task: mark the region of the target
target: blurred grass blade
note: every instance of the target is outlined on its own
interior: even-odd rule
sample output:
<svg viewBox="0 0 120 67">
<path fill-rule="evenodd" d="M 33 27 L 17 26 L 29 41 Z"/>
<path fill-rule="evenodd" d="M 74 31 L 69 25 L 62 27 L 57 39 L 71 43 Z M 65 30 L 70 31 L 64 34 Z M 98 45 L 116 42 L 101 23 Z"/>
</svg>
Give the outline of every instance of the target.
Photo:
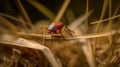
<svg viewBox="0 0 120 67">
<path fill-rule="evenodd" d="M 87 34 L 89 30 L 87 29 L 89 29 L 88 26 L 88 16 L 89 4 L 89 0 L 86 0 L 86 17 L 85 24 L 86 28 L 86 32 Z"/>
<path fill-rule="evenodd" d="M 74 11 L 70 8 L 68 8 L 65 13 L 66 17 L 68 22 L 70 23 L 75 20 L 76 16 L 75 18 L 75 14 Z"/>
<path fill-rule="evenodd" d="M 92 47 L 93 47 L 90 40 L 91 39 L 87 39 L 88 44 L 87 42 L 88 52 L 88 56 L 86 56 L 87 60 L 90 67 L 96 67 L 95 57 L 94 56 Z M 89 0 L 86 0 L 86 20 L 85 21 L 86 31 L 84 32 L 89 33 L 90 32 L 89 29 L 88 17 L 89 5 Z M 83 53 L 86 55 L 85 52 Z M 84 52 L 84 49 L 83 50 Z"/>
<path fill-rule="evenodd" d="M 110 64 L 110 60 L 112 59 L 113 49 L 113 36 L 111 35 L 109 39 L 110 42 L 108 43 L 110 44 L 107 52 L 108 52 L 108 55 L 106 59 L 106 63 L 109 64 Z M 109 19 L 112 15 L 112 0 L 109 0 Z M 108 31 L 111 31 L 113 29 L 113 25 L 112 24 L 113 20 L 109 20 L 108 26 L 106 27 L 108 27 Z"/>
<path fill-rule="evenodd" d="M 109 0 L 104 0 L 103 7 L 102 8 L 101 15 L 99 20 L 102 20 L 104 18 L 106 10 L 107 10 Z M 94 40 L 94 42 L 93 49 L 95 55 L 96 51 L 97 39 L 96 37 Z M 97 25 L 95 31 L 95 33 L 98 33 L 100 30 L 101 23 L 100 23 L 98 24 Z"/>
<path fill-rule="evenodd" d="M 88 16 L 89 17 L 93 12 L 93 10 L 90 10 L 87 16 L 87 17 L 86 17 L 85 13 L 84 15 L 79 17 L 68 25 L 68 27 L 71 31 L 72 30 L 76 29 L 79 25 L 83 23 L 83 21 L 85 21 Z"/>
<path fill-rule="evenodd" d="M 120 15 L 116 15 L 119 12 L 120 6 L 118 5 L 116 8 L 113 14 L 113 16 L 108 18 L 108 19 L 100 20 L 100 21 L 91 22 L 91 24 L 96 24 L 97 23 L 105 22 L 105 21 L 113 20 L 120 17 Z M 116 15 L 116 16 L 115 15 Z"/>
<path fill-rule="evenodd" d="M 4 17 L 0 16 L 0 24 L 5 26 L 10 30 L 12 30 L 12 32 L 15 32 L 13 33 L 18 32 L 18 28 L 6 19 Z"/>
<path fill-rule="evenodd" d="M 116 9 L 114 11 L 113 16 L 114 16 L 118 13 L 120 9 L 120 5 L 117 5 Z"/>
<path fill-rule="evenodd" d="M 52 12 L 46 7 L 40 3 L 35 0 L 27 0 L 28 2 L 38 10 L 40 11 L 38 12 L 40 12 L 48 18 L 48 19 L 53 20 L 55 16 L 56 15 Z"/>
<path fill-rule="evenodd" d="M 120 17 L 120 15 L 116 15 L 116 16 L 111 17 L 107 19 L 102 20 L 93 22 L 90 23 L 92 24 L 101 23 L 106 21 L 113 20 Z"/>
<path fill-rule="evenodd" d="M 91 67 L 96 67 L 95 57 L 94 56 L 92 48 L 92 44 L 91 44 L 90 40 L 86 40 L 88 41 L 88 46 L 87 44 L 88 50 L 88 56 L 86 56 L 87 59 L 90 66 Z"/>
<path fill-rule="evenodd" d="M 26 32 L 27 30 L 28 32 L 28 28 L 25 21 L 21 19 L 17 18 L 7 14 L 3 13 L 0 12 L 0 15 L 7 18 L 11 19 L 20 23 L 20 26 L 23 26 Z"/>
<path fill-rule="evenodd" d="M 7 46 L 15 47 L 19 49 L 24 47 L 32 49 L 35 49 L 43 52 L 43 53 L 50 63 L 51 63 L 52 67 L 60 67 L 56 60 L 54 56 L 48 47 L 44 46 L 41 44 L 34 41 L 25 39 L 23 38 L 19 38 L 15 40 L 11 41 L 9 41 L 6 37 L 6 40 L 2 40 L 1 39 L 0 44 L 8 45 Z M 12 36 L 11 35 L 11 37 L 12 37 Z M 14 38 L 14 37 L 13 36 L 13 38 Z M 23 50 L 23 49 L 22 48 L 22 50 Z"/>
<path fill-rule="evenodd" d="M 20 0 L 16 0 L 16 3 L 20 11 L 23 16 L 22 16 L 27 23 L 30 27 L 33 27 L 32 23 L 29 16 L 28 15 L 25 9 Z"/>
<path fill-rule="evenodd" d="M 63 15 L 65 11 L 71 0 L 64 0 L 64 2 L 59 11 L 53 22 L 59 21 Z"/>
<path fill-rule="evenodd" d="M 102 20 L 103 19 L 108 6 L 108 1 L 110 0 L 104 0 L 103 6 L 102 9 L 101 15 L 99 20 Z M 101 23 L 100 22 L 97 26 L 96 31 L 96 33 L 99 32 L 100 27 Z"/>
<path fill-rule="evenodd" d="M 109 0 L 109 19 L 112 15 L 112 0 Z M 112 27 L 112 20 L 109 20 L 108 29 L 110 29 L 111 31 Z"/>
<path fill-rule="evenodd" d="M 108 6 L 108 1 L 110 0 L 104 0 L 104 1 L 101 14 L 100 19 L 101 20 L 102 20 L 104 16 Z"/>
<path fill-rule="evenodd" d="M 62 38 L 63 37 L 58 34 L 50 35 L 51 34 L 46 35 L 36 34 L 31 34 L 19 32 L 16 34 L 24 38 L 31 39 L 36 38 L 37 39 L 41 39 L 39 40 L 43 39 L 43 35 L 44 37 L 44 39 L 47 40 L 65 40 L 63 39 L 68 40 L 75 40 L 84 39 L 93 38 L 106 37 L 114 35 L 117 33 L 120 33 L 120 30 L 117 31 L 115 30 L 107 32 L 103 33 L 91 34 L 86 34 L 82 35 L 78 34 L 78 35 L 72 37 L 70 36 L 64 36 L 64 39 Z M 59 37 L 59 38 L 56 37 L 60 36 Z M 52 37 L 53 36 L 55 37 Z M 81 40 L 81 42 L 82 42 L 82 41 Z"/>
<path fill-rule="evenodd" d="M 7 14 L 0 12 L 0 15 L 4 17 L 6 17 L 13 20 L 17 21 L 23 24 L 25 24 L 24 20 L 23 22 L 17 18 Z"/>
</svg>

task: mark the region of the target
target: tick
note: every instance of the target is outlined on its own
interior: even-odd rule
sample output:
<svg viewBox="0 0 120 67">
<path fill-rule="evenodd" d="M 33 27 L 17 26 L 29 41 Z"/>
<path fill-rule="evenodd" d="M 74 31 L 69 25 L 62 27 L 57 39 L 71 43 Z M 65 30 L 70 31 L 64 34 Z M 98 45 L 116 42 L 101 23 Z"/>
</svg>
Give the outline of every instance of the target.
<svg viewBox="0 0 120 67">
<path fill-rule="evenodd" d="M 58 33 L 62 34 L 61 33 L 62 28 L 63 30 L 64 24 L 60 22 L 56 22 L 51 24 L 48 26 L 48 33 L 51 34 L 60 34 Z"/>
<path fill-rule="evenodd" d="M 69 34 L 72 36 L 72 33 L 75 33 L 72 31 L 66 26 L 61 22 L 56 22 L 51 24 L 48 26 L 48 34 L 61 34 L 62 36 L 62 32 L 61 32 L 64 26 L 64 30 Z"/>
</svg>

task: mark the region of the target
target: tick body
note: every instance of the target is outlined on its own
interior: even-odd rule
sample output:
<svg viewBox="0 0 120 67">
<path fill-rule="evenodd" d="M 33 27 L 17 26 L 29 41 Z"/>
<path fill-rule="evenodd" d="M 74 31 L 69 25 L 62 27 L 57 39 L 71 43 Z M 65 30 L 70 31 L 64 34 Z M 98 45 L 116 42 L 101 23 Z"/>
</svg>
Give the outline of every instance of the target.
<svg viewBox="0 0 120 67">
<path fill-rule="evenodd" d="M 51 24 L 48 26 L 48 33 L 51 34 L 57 34 L 61 33 L 61 31 L 64 26 L 64 24 L 60 22 L 56 22 Z"/>
</svg>

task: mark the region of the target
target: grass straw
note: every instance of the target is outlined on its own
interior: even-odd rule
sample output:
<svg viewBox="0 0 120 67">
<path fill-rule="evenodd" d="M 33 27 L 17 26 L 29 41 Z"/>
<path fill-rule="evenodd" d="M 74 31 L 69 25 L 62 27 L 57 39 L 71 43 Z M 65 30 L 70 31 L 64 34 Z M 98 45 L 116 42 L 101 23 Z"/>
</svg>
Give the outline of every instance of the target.
<svg viewBox="0 0 120 67">
<path fill-rule="evenodd" d="M 70 23 L 75 20 L 75 16 L 74 11 L 70 8 L 68 9 L 67 9 L 65 13 L 67 14 L 65 14 L 68 22 Z"/>
<path fill-rule="evenodd" d="M 112 15 L 112 0 L 109 0 L 109 19 Z M 112 27 L 111 24 L 112 26 L 112 21 L 110 19 L 109 22 L 108 27 L 112 28 L 110 27 Z"/>
<path fill-rule="evenodd" d="M 116 15 L 116 16 L 111 17 L 107 19 L 102 20 L 93 22 L 90 23 L 92 24 L 101 23 L 107 21 L 115 19 L 120 17 L 120 15 Z"/>
<path fill-rule="evenodd" d="M 49 34 L 49 35 L 33 34 L 24 33 L 18 32 L 17 34 L 22 37 L 25 38 L 32 38 L 43 39 L 43 35 L 44 37 L 44 39 L 47 40 L 53 40 L 51 39 L 55 40 L 64 40 L 65 39 L 66 40 L 74 40 L 83 39 L 94 38 L 105 37 L 109 36 L 114 35 L 117 33 L 120 33 L 120 31 L 118 31 L 112 30 L 114 31 L 110 31 L 105 33 L 101 33 L 97 34 L 99 33 L 95 34 L 91 34 L 77 35 L 72 37 L 70 36 L 64 36 L 64 39 L 62 37 L 62 36 L 57 34 L 53 34 L 54 39 L 53 37 L 52 39 L 52 35 Z M 58 39 L 58 37 L 59 37 L 59 38 Z"/>
<path fill-rule="evenodd" d="M 120 8 L 119 4 L 116 8 L 113 14 L 113 16 L 107 19 L 101 20 L 100 21 L 91 22 L 91 24 L 102 23 L 102 22 L 109 21 L 109 20 L 113 20 L 120 17 L 120 15 L 116 15 Z M 116 15 L 116 16 L 115 15 Z"/>
<path fill-rule="evenodd" d="M 8 18 L 19 22 L 23 24 L 25 24 L 25 22 L 23 22 L 20 20 L 14 17 L 7 14 L 3 13 L 0 12 L 0 15 Z"/>
<path fill-rule="evenodd" d="M 20 24 L 26 29 L 24 30 L 28 30 L 26 24 L 24 23 L 27 23 L 23 20 L 17 18 L 4 13 L 1 13 L 0 11 L 0 15 L 6 17 L 15 21 L 20 22 Z"/>
<path fill-rule="evenodd" d="M 90 67 L 96 67 L 96 64 L 95 59 L 93 53 L 92 46 L 90 40 L 91 39 L 87 39 L 87 46 L 86 47 L 88 48 L 87 52 L 88 50 L 88 55 L 86 54 L 84 50 L 85 50 L 82 46 L 82 48 L 84 52 L 84 53 L 86 56 L 88 63 Z M 89 4 L 89 0 L 86 0 L 86 18 L 85 22 L 86 28 L 85 26 L 86 30 L 86 33 L 89 33 L 89 29 L 88 20 L 88 16 Z"/>
<path fill-rule="evenodd" d="M 89 0 L 86 0 L 86 18 L 85 23 L 86 27 L 84 28 L 86 28 L 86 32 L 88 32 L 88 12 L 89 4 Z"/>
<path fill-rule="evenodd" d="M 43 53 L 51 64 L 52 66 L 53 67 L 60 67 L 52 53 L 49 48 L 44 46 L 41 44 L 34 41 L 32 41 L 22 38 L 17 38 L 19 39 L 12 41 L 2 40 L 1 39 L 0 44 L 8 45 L 6 46 L 16 47 L 17 49 L 17 46 L 20 50 L 20 47 L 24 48 L 24 47 L 38 50 L 43 52 Z"/>
<path fill-rule="evenodd" d="M 112 38 L 112 34 L 109 39 L 110 41 L 109 45 L 110 43 L 109 47 L 110 45 L 109 50 L 109 54 L 106 61 L 108 65 L 109 63 L 110 65 L 110 59 L 111 61 L 113 50 L 112 52 L 113 45 L 112 41 L 113 42 Z M 112 0 L 109 0 L 109 19 L 112 15 Z M 112 20 L 109 20 L 108 27 L 108 31 L 112 30 Z"/>
<path fill-rule="evenodd" d="M 101 14 L 100 19 L 101 20 L 102 20 L 104 16 L 107 9 L 108 3 L 109 0 L 104 0 L 104 1 Z M 93 50 L 95 55 L 96 51 L 97 39 L 95 37 L 94 41 Z M 97 33 L 98 33 L 100 29 L 101 23 L 99 23 L 98 25 L 97 23 L 97 27 L 95 31 Z"/>
<path fill-rule="evenodd" d="M 0 23 L 4 26 L 5 26 L 11 30 L 11 31 L 15 33 L 19 31 L 19 29 L 9 21 L 5 18 L 1 16 L 0 17 Z"/>
<path fill-rule="evenodd" d="M 63 15 L 65 11 L 71 0 L 65 0 L 59 11 L 56 16 L 54 20 L 52 21 L 54 22 L 59 21 Z"/>
<path fill-rule="evenodd" d="M 113 16 L 115 16 L 119 10 L 120 9 L 120 5 L 117 5 L 117 6 L 113 14 Z"/>
<path fill-rule="evenodd" d="M 109 46 L 107 53 L 108 51 L 108 57 L 105 59 L 107 64 L 110 64 L 112 59 L 113 49 L 113 38 L 112 40 L 113 36 L 111 35 L 109 39 L 110 41 L 110 46 L 109 44 L 110 48 Z M 112 17 L 110 16 L 111 14 L 110 13 L 113 13 L 111 12 L 112 10 L 112 0 L 109 0 L 109 12 L 109 17 Z M 113 20 L 109 20 L 109 22 L 108 27 L 110 31 L 112 28 L 112 24 Z M 113 16 L 117 14 L 119 7 L 117 6 L 113 14 Z"/>
<path fill-rule="evenodd" d="M 25 9 L 20 0 L 16 0 L 16 3 L 20 11 L 23 16 L 23 17 L 27 23 L 25 24 L 28 24 L 32 29 L 33 27 L 32 22 Z"/>
<path fill-rule="evenodd" d="M 88 58 L 89 62 L 88 60 L 90 67 L 96 67 L 96 65 L 95 58 L 93 54 L 92 45 L 90 41 L 91 40 L 86 41 L 88 42 L 88 49 L 89 53 Z"/>
<path fill-rule="evenodd" d="M 120 17 L 120 15 L 116 15 L 120 8 L 119 4 L 116 8 L 113 14 L 113 16 L 107 19 L 101 20 L 100 21 L 91 22 L 91 24 L 102 23 L 102 22 L 109 21 L 109 20 L 113 20 Z M 116 16 L 115 15 L 116 15 Z"/>
<path fill-rule="evenodd" d="M 52 20 L 55 18 L 55 14 L 42 4 L 36 0 L 27 0 L 27 2 L 31 4 L 33 6 L 40 12 L 49 19 Z"/>
<path fill-rule="evenodd" d="M 110 0 L 104 0 L 104 4 L 103 5 L 101 14 L 100 19 L 101 21 L 103 19 L 108 6 L 108 1 Z M 100 22 L 97 26 L 96 31 L 96 33 L 98 33 L 100 28 L 101 23 Z"/>
</svg>

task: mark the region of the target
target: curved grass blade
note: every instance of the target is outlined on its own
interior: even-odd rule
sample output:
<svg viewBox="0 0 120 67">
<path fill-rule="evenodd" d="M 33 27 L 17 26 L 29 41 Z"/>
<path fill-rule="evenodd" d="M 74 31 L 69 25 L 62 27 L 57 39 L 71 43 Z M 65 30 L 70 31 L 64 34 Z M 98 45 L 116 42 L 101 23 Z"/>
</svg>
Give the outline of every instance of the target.
<svg viewBox="0 0 120 67">
<path fill-rule="evenodd" d="M 0 24 L 8 28 L 10 28 L 8 29 L 13 31 L 11 32 L 15 32 L 14 33 L 19 31 L 19 30 L 16 26 L 11 23 L 9 22 L 11 21 L 9 21 L 5 18 L 1 16 L 0 17 Z"/>
<path fill-rule="evenodd" d="M 16 3 L 19 9 L 19 10 L 23 16 L 22 16 L 27 23 L 31 28 L 33 27 L 32 22 L 30 18 L 25 9 L 20 0 L 16 0 Z"/>
<path fill-rule="evenodd" d="M 35 0 L 26 0 L 40 12 L 48 18 L 48 19 L 53 20 L 55 16 L 56 15 L 43 5 Z"/>
</svg>

